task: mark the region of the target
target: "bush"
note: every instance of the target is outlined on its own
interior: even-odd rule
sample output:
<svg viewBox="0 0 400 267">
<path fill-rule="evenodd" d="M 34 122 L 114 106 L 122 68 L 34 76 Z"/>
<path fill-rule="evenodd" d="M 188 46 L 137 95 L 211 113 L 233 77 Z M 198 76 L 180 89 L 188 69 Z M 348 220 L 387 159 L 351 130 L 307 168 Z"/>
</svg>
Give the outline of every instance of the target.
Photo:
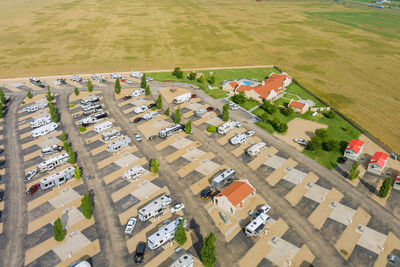
<svg viewBox="0 0 400 267">
<path fill-rule="evenodd" d="M 67 136 L 66 132 L 62 132 L 60 138 L 61 141 L 64 142 L 66 141 L 67 137 Z"/>
<path fill-rule="evenodd" d="M 79 128 L 80 133 L 81 132 L 85 132 L 86 131 L 86 127 L 82 126 Z"/>
<path fill-rule="evenodd" d="M 271 123 L 273 127 L 277 129 L 281 123 L 279 119 L 278 118 L 274 118 Z"/>
<path fill-rule="evenodd" d="M 206 81 L 205 77 L 203 76 L 205 75 L 202 75 L 196 80 L 200 83 L 205 83 Z"/>
<path fill-rule="evenodd" d="M 49 109 L 51 118 L 53 122 L 57 123 L 59 120 L 59 118 L 56 108 L 53 103 L 50 102 L 49 105 Z"/>
<path fill-rule="evenodd" d="M 68 141 L 64 141 L 63 147 L 66 152 L 69 152 L 71 148 Z"/>
<path fill-rule="evenodd" d="M 306 147 L 307 150 L 313 151 L 318 150 L 321 146 L 321 139 L 317 136 L 313 136 L 309 142 L 308 143 Z"/>
<path fill-rule="evenodd" d="M 92 216 L 93 209 L 92 200 L 89 194 L 87 193 L 86 192 L 81 200 L 81 210 L 85 218 L 90 219 Z"/>
<path fill-rule="evenodd" d="M 191 120 L 189 120 L 185 125 L 185 132 L 186 134 L 190 134 L 192 129 L 191 122 Z"/>
<path fill-rule="evenodd" d="M 168 107 L 165 111 L 165 113 L 164 114 L 169 117 L 170 115 L 170 108 Z"/>
<path fill-rule="evenodd" d="M 278 128 L 278 132 L 280 133 L 284 133 L 287 132 L 288 128 L 288 127 L 287 123 L 280 123 L 278 127 L 276 128 Z"/>
<path fill-rule="evenodd" d="M 63 240 L 64 240 L 65 236 L 65 232 L 64 232 L 62 223 L 60 218 L 57 218 L 54 222 L 54 223 L 52 227 L 54 235 L 55 240 L 59 242 Z"/>
<path fill-rule="evenodd" d="M 150 170 L 154 173 L 158 173 L 158 170 L 159 164 L 156 158 L 152 158 L 154 159 L 151 159 L 150 166 Z"/>
<path fill-rule="evenodd" d="M 152 107 L 151 108 L 152 111 L 156 111 L 157 109 L 158 108 L 154 106 Z"/>
<path fill-rule="evenodd" d="M 265 113 L 262 113 L 260 117 L 263 122 L 267 122 L 269 120 L 269 116 L 268 113 L 264 112 Z"/>
<path fill-rule="evenodd" d="M 156 101 L 156 105 L 157 109 L 162 109 L 162 99 L 161 95 L 159 95 Z"/>
<path fill-rule="evenodd" d="M 294 111 L 293 108 L 289 107 L 283 110 L 283 114 L 286 116 L 288 116 L 292 115 Z"/>
<path fill-rule="evenodd" d="M 48 85 L 47 90 L 48 88 L 46 96 L 48 102 L 51 102 L 53 98 L 52 98 L 50 90 L 50 88 Z"/>
<path fill-rule="evenodd" d="M 204 240 L 203 247 L 202 245 L 201 252 L 201 260 L 204 266 L 207 267 L 212 267 L 216 262 L 216 256 L 215 252 L 216 248 L 214 244 L 216 240 L 216 235 L 212 232 L 207 235 L 207 236 Z"/>
<path fill-rule="evenodd" d="M 223 107 L 222 113 L 222 117 L 223 121 L 228 121 L 229 119 L 229 104 L 225 104 Z"/>
<path fill-rule="evenodd" d="M 21 104 L 25 104 L 25 101 L 22 101 Z"/>
<path fill-rule="evenodd" d="M 148 96 L 152 93 L 151 92 L 149 85 L 146 85 L 145 90 L 145 95 Z"/>
<path fill-rule="evenodd" d="M 273 114 L 278 110 L 278 109 L 275 104 L 273 104 L 268 101 L 264 100 L 262 105 L 259 107 L 264 110 L 268 113 L 272 115 Z"/>
<path fill-rule="evenodd" d="M 174 72 L 173 70 L 172 75 L 180 79 L 184 78 L 183 77 L 183 70 L 182 72 L 180 67 L 175 67 Z"/>
<path fill-rule="evenodd" d="M 327 130 L 323 128 L 320 128 L 315 130 L 315 135 L 322 139 L 325 139 L 327 136 Z"/>
<path fill-rule="evenodd" d="M 71 147 L 69 151 L 68 150 L 69 158 L 69 163 L 73 164 L 77 163 L 76 162 L 75 156 L 76 157 L 75 153 Z"/>
<path fill-rule="evenodd" d="M 358 170 L 358 168 L 360 164 L 360 163 L 356 161 L 352 166 L 351 170 L 350 171 L 349 177 L 351 180 L 355 180 L 358 176 L 360 174 L 360 170 Z"/>
<path fill-rule="evenodd" d="M 90 92 L 94 91 L 93 90 L 93 85 L 91 81 L 92 80 L 88 80 L 88 85 L 87 85 L 89 93 Z"/>
<path fill-rule="evenodd" d="M 177 125 L 178 124 L 181 122 L 181 116 L 180 107 L 179 105 L 174 114 L 174 121 Z"/>
<path fill-rule="evenodd" d="M 69 106 L 71 108 L 73 108 L 75 105 L 71 103 Z"/>
<path fill-rule="evenodd" d="M 0 88 L 0 102 L 3 106 L 5 104 L 6 100 L 6 98 L 4 92 L 2 88 Z"/>
<path fill-rule="evenodd" d="M 74 89 L 74 92 L 76 96 L 80 94 L 78 93 L 80 93 L 78 88 L 76 86 Z"/>
<path fill-rule="evenodd" d="M 216 80 L 216 77 L 213 75 L 211 75 L 208 79 L 208 83 L 213 84 L 215 84 Z"/>
<path fill-rule="evenodd" d="M 332 110 L 328 110 L 330 111 L 323 112 L 323 115 L 326 117 L 330 119 L 333 119 L 335 116 L 335 112 L 332 111 Z"/>
<path fill-rule="evenodd" d="M 187 240 L 186 230 L 184 226 L 185 219 L 182 219 L 179 223 L 179 224 L 174 236 L 175 241 L 181 246 L 184 245 Z"/>
<path fill-rule="evenodd" d="M 247 98 L 244 92 L 240 92 L 237 94 L 233 95 L 231 99 L 232 99 L 233 103 L 234 101 L 235 103 L 240 105 L 244 103 L 247 99 Z"/>
<path fill-rule="evenodd" d="M 121 87 L 119 78 L 118 77 L 115 81 L 115 86 L 114 86 L 116 94 L 120 94 L 121 90 Z"/>
<path fill-rule="evenodd" d="M 340 149 L 339 142 L 337 140 L 331 139 L 330 140 L 324 141 L 322 142 L 322 146 L 325 151 L 338 151 Z"/>
<path fill-rule="evenodd" d="M 196 78 L 196 72 L 193 71 L 188 74 L 188 79 L 191 80 L 195 80 Z"/>
<path fill-rule="evenodd" d="M 31 92 L 32 91 L 28 91 L 27 96 L 30 100 L 33 96 Z"/>
<path fill-rule="evenodd" d="M 217 127 L 213 125 L 210 125 L 207 129 L 207 131 L 211 133 L 215 133 L 217 131 Z"/>
<path fill-rule="evenodd" d="M 386 178 L 383 182 L 379 190 L 379 196 L 382 198 L 386 198 L 389 193 L 391 189 L 392 178 Z"/>
<path fill-rule="evenodd" d="M 77 165 L 75 172 L 74 173 L 74 177 L 78 180 L 82 179 L 81 178 L 81 170 Z"/>
</svg>

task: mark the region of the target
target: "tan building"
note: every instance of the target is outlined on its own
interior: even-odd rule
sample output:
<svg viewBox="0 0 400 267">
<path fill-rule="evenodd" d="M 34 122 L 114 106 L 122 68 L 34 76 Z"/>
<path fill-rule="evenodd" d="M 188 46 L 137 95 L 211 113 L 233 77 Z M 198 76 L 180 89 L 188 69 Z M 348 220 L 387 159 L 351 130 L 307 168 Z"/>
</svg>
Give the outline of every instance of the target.
<svg viewBox="0 0 400 267">
<path fill-rule="evenodd" d="M 294 112 L 298 113 L 303 114 L 309 110 L 309 105 L 307 103 L 303 103 L 292 99 L 288 105 L 288 107 L 289 107 L 293 108 Z"/>
</svg>

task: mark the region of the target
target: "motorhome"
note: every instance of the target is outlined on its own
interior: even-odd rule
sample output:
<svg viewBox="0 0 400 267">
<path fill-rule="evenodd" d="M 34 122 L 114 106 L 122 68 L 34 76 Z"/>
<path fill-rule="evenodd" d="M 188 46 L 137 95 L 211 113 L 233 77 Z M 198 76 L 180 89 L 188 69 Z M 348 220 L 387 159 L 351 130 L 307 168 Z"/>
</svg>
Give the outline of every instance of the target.
<svg viewBox="0 0 400 267">
<path fill-rule="evenodd" d="M 44 161 L 39 164 L 38 163 L 38 168 L 39 172 L 43 172 L 52 170 L 57 167 L 62 165 L 68 162 L 69 158 L 69 155 L 66 153 L 64 153 L 60 155 L 49 159 Z"/>
<path fill-rule="evenodd" d="M 129 145 L 129 144 L 131 141 L 131 139 L 127 136 L 122 136 L 122 137 L 117 140 L 116 140 L 108 145 L 107 151 L 113 153 L 117 152 Z"/>
<path fill-rule="evenodd" d="M 40 127 L 33 130 L 32 131 L 32 137 L 36 138 L 39 137 L 44 136 L 53 131 L 58 127 L 58 124 L 53 122 L 50 123 Z"/>
<path fill-rule="evenodd" d="M 117 78 L 120 79 L 123 77 L 119 74 L 117 73 L 111 73 L 110 76 L 112 79 L 116 80 Z"/>
<path fill-rule="evenodd" d="M 34 120 L 30 122 L 30 127 L 33 128 L 37 128 L 45 125 L 51 123 L 51 117 L 50 115 L 46 115 L 46 116 L 41 117 Z"/>
<path fill-rule="evenodd" d="M 63 147 L 58 145 L 52 145 L 54 146 L 47 147 L 42 149 L 42 155 L 43 157 L 51 155 L 62 151 Z"/>
<path fill-rule="evenodd" d="M 223 189 L 221 188 L 230 184 L 236 179 L 235 174 L 236 176 L 236 172 L 234 169 L 230 168 L 220 172 L 213 177 L 211 184 L 212 188 L 213 188 L 217 190 Z"/>
<path fill-rule="evenodd" d="M 164 210 L 169 206 L 172 201 L 170 197 L 166 194 L 163 194 L 163 195 L 159 197 L 154 199 L 148 204 L 144 207 L 139 210 L 138 212 L 138 216 L 141 221 L 144 222 L 153 217 L 156 217 L 162 214 Z"/>
<path fill-rule="evenodd" d="M 45 82 L 40 81 L 39 79 L 34 77 L 30 77 L 29 80 L 31 84 L 38 86 L 42 88 L 44 88 L 48 86 L 49 85 Z"/>
<path fill-rule="evenodd" d="M 182 217 L 178 217 L 178 218 L 166 225 L 161 227 L 158 231 L 147 238 L 147 243 L 149 248 L 153 250 L 154 250 L 161 246 L 167 242 L 173 240 L 176 231 L 180 222 L 183 218 Z M 187 224 L 185 219 L 184 224 L 185 229 L 187 225 Z"/>
<path fill-rule="evenodd" d="M 82 119 L 78 121 L 78 125 L 81 125 L 86 127 L 105 119 L 108 115 L 106 112 L 102 111 L 87 117 L 85 117 Z"/>
<path fill-rule="evenodd" d="M 169 266 L 171 267 L 193 267 L 194 261 L 192 254 L 186 253 L 185 254 L 181 256 L 175 261 Z"/>
<path fill-rule="evenodd" d="M 154 118 L 159 115 L 157 111 L 151 111 L 147 113 L 142 116 L 143 119 L 145 120 L 149 120 L 153 118 Z"/>
<path fill-rule="evenodd" d="M 103 82 L 107 80 L 106 79 L 103 75 L 97 74 L 92 74 L 91 76 L 92 80 L 99 82 Z"/>
<path fill-rule="evenodd" d="M 135 180 L 142 176 L 145 172 L 145 170 L 142 166 L 138 165 L 124 172 L 124 176 L 126 179 L 130 179 Z"/>
<path fill-rule="evenodd" d="M 183 130 L 184 127 L 180 124 L 175 124 L 171 126 L 163 129 L 159 131 L 159 137 L 164 138 L 170 136 Z"/>
<path fill-rule="evenodd" d="M 257 217 L 248 223 L 245 228 L 245 234 L 250 237 L 252 237 L 259 236 L 263 231 L 265 226 L 270 219 L 270 215 L 269 217 L 266 213 L 260 213 Z"/>
<path fill-rule="evenodd" d="M 148 110 L 148 107 L 146 105 L 142 105 L 140 106 L 135 108 L 134 111 L 135 114 L 139 114 L 144 112 Z"/>
<path fill-rule="evenodd" d="M 201 108 L 195 111 L 195 116 L 198 117 L 202 117 L 207 113 L 207 109 L 205 108 Z"/>
<path fill-rule="evenodd" d="M 247 140 L 248 135 L 245 133 L 239 133 L 237 134 L 233 137 L 230 139 L 230 143 L 233 145 L 239 145 L 243 143 Z"/>
<path fill-rule="evenodd" d="M 82 99 L 80 103 L 82 104 L 80 105 L 86 105 L 90 103 L 92 104 L 93 103 L 99 102 L 99 97 L 95 95 L 90 95 L 84 99 Z"/>
<path fill-rule="evenodd" d="M 104 141 L 111 140 L 115 138 L 116 138 L 121 135 L 121 132 L 119 130 L 113 129 L 112 130 L 105 132 L 102 133 L 102 140 Z"/>
<path fill-rule="evenodd" d="M 223 135 L 224 134 L 228 133 L 235 127 L 236 123 L 235 121 L 229 121 L 225 123 L 219 126 L 218 125 L 217 131 L 218 133 Z"/>
<path fill-rule="evenodd" d="M 173 104 L 183 104 L 181 103 L 188 102 L 191 98 L 192 94 L 190 93 L 187 93 L 180 95 L 174 98 L 173 102 L 175 103 Z"/>
<path fill-rule="evenodd" d="M 44 190 L 49 189 L 49 188 L 58 186 L 64 183 L 69 179 L 70 179 L 75 176 L 74 175 L 75 171 L 75 167 L 71 166 L 47 177 L 40 180 L 40 187 Z"/>
<path fill-rule="evenodd" d="M 83 80 L 81 76 L 77 75 L 70 75 L 70 80 L 74 82 L 82 82 Z"/>
<path fill-rule="evenodd" d="M 132 91 L 132 97 L 137 97 L 145 94 L 145 89 L 139 89 Z"/>
<path fill-rule="evenodd" d="M 95 113 L 102 112 L 103 110 L 101 106 L 101 105 L 97 105 L 95 106 L 99 106 L 101 107 L 93 107 L 85 108 L 83 112 L 83 115 L 87 116 Z"/>
<path fill-rule="evenodd" d="M 38 102 L 29 106 L 23 108 L 22 110 L 23 112 L 27 112 L 31 113 L 47 107 L 48 105 L 49 104 L 45 101 L 42 101 Z"/>
<path fill-rule="evenodd" d="M 246 151 L 247 155 L 251 156 L 252 157 L 256 156 L 258 154 L 263 151 L 267 148 L 267 146 L 265 142 L 259 142 L 253 145 L 249 148 Z"/>
<path fill-rule="evenodd" d="M 107 121 L 103 122 L 99 124 L 94 126 L 94 131 L 97 131 L 95 132 L 100 133 L 112 127 L 113 127 L 113 123 L 110 121 Z"/>
</svg>

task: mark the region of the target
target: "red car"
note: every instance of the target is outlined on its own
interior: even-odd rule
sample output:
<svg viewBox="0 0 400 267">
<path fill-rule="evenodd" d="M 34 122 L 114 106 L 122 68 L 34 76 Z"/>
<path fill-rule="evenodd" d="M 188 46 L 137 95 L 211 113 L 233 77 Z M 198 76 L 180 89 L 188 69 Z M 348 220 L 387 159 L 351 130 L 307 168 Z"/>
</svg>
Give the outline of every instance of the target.
<svg viewBox="0 0 400 267">
<path fill-rule="evenodd" d="M 208 107 L 207 110 L 209 112 L 214 110 L 214 108 L 212 107 Z"/>
<path fill-rule="evenodd" d="M 192 93 L 191 98 L 193 98 L 197 97 L 197 94 L 193 94 Z"/>
<path fill-rule="evenodd" d="M 36 193 L 36 191 L 40 188 L 40 184 L 39 183 L 35 183 L 37 184 L 32 185 L 28 191 L 27 190 L 26 194 L 31 196 Z"/>
</svg>

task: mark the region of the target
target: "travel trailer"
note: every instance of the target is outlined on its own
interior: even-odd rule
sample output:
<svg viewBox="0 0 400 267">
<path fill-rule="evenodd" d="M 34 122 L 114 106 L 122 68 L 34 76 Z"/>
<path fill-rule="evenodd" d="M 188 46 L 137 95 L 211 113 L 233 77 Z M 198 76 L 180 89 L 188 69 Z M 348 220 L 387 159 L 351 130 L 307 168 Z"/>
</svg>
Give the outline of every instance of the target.
<svg viewBox="0 0 400 267">
<path fill-rule="evenodd" d="M 106 79 L 103 75 L 97 74 L 92 74 L 91 76 L 92 80 L 99 82 L 103 82 L 107 80 Z"/>
<path fill-rule="evenodd" d="M 34 77 L 30 77 L 29 80 L 31 84 L 38 86 L 42 88 L 44 88 L 48 86 L 49 85 L 45 82 L 40 81 L 39 79 Z"/>
<path fill-rule="evenodd" d="M 135 180 L 137 179 L 145 173 L 145 169 L 141 166 L 138 165 L 124 172 L 124 176 L 126 179 L 130 179 Z"/>
<path fill-rule="evenodd" d="M 110 121 L 107 121 L 103 122 L 99 124 L 94 126 L 94 131 L 97 131 L 95 132 L 100 133 L 112 127 L 113 127 L 113 123 Z"/>
<path fill-rule="evenodd" d="M 70 75 L 70 80 L 74 82 L 78 82 L 78 83 L 83 81 L 82 77 L 78 75 Z"/>
<path fill-rule="evenodd" d="M 146 105 L 142 105 L 138 107 L 137 106 L 134 110 L 134 113 L 139 114 L 144 112 L 147 111 L 148 107 Z"/>
<path fill-rule="evenodd" d="M 132 97 L 137 97 L 145 94 L 145 89 L 139 89 L 132 91 Z"/>
<path fill-rule="evenodd" d="M 153 118 L 154 118 L 159 115 L 157 111 L 151 111 L 149 112 L 145 114 L 144 114 L 142 118 L 145 120 L 149 120 Z"/>
<path fill-rule="evenodd" d="M 245 234 L 250 237 L 252 237 L 259 236 L 263 231 L 265 226 L 270 219 L 270 215 L 269 217 L 266 213 L 261 213 L 245 227 Z"/>
<path fill-rule="evenodd" d="M 106 112 L 102 111 L 87 117 L 85 117 L 79 121 L 78 120 L 78 125 L 87 126 L 89 126 L 102 120 L 104 120 L 104 118 L 108 117 L 108 114 Z"/>
<path fill-rule="evenodd" d="M 64 183 L 69 179 L 73 177 L 75 172 L 75 167 L 71 166 L 69 167 L 49 176 L 45 178 L 40 180 L 40 187 L 44 190 L 48 189 L 52 187 L 58 186 Z"/>
<path fill-rule="evenodd" d="M 233 137 L 230 139 L 230 143 L 233 145 L 239 145 L 243 143 L 247 140 L 248 135 L 245 133 L 239 133 L 237 134 Z"/>
<path fill-rule="evenodd" d="M 161 246 L 167 242 L 173 240 L 176 231 L 180 222 L 183 218 L 182 217 L 178 217 L 178 218 L 171 222 L 165 226 L 161 227 L 157 232 L 147 238 L 147 243 L 149 248 L 153 250 L 154 250 Z M 185 219 L 184 226 L 186 229 L 187 224 Z"/>
<path fill-rule="evenodd" d="M 58 124 L 53 122 L 50 123 L 40 127 L 33 130 L 32 131 L 32 137 L 36 138 L 39 137 L 44 136 L 53 131 L 58 127 Z"/>
<path fill-rule="evenodd" d="M 265 142 L 259 142 L 253 145 L 249 148 L 246 151 L 247 155 L 251 156 L 252 157 L 256 156 L 258 154 L 263 151 L 267 148 L 267 146 Z"/>
<path fill-rule="evenodd" d="M 116 138 L 121 135 L 121 132 L 119 130 L 113 129 L 112 130 L 105 132 L 102 133 L 102 137 L 103 141 L 111 140 L 115 138 Z"/>
<path fill-rule="evenodd" d="M 110 144 L 108 146 L 107 151 L 113 153 L 117 152 L 129 145 L 129 144 L 131 141 L 131 139 L 127 136 L 122 136 L 120 139 L 116 140 Z"/>
<path fill-rule="evenodd" d="M 99 102 L 99 97 L 95 95 L 90 95 L 84 99 L 82 99 L 80 103 L 82 104 L 80 105 L 86 105 L 90 103 L 91 104 L 98 102 Z"/>
<path fill-rule="evenodd" d="M 159 137 L 164 138 L 172 135 L 183 130 L 184 126 L 183 126 L 180 124 L 175 124 L 171 126 L 163 129 L 159 131 Z"/>
<path fill-rule="evenodd" d="M 62 151 L 63 147 L 62 147 L 58 145 L 52 145 L 54 146 L 47 147 L 43 149 L 42 150 L 42 156 L 45 157 L 43 156 L 48 156 Z"/>
<path fill-rule="evenodd" d="M 225 123 L 219 126 L 218 126 L 217 131 L 219 134 L 223 134 L 222 135 L 227 133 L 231 131 L 235 127 L 236 123 L 235 121 L 229 121 Z"/>
<path fill-rule="evenodd" d="M 39 164 L 38 163 L 38 168 L 39 172 L 43 172 L 52 170 L 57 167 L 62 165 L 68 162 L 69 158 L 69 155 L 66 153 L 64 153 L 60 155 L 49 159 L 44 161 Z"/>
<path fill-rule="evenodd" d="M 30 122 L 30 127 L 33 128 L 37 128 L 45 125 L 51 123 L 51 117 L 50 115 L 46 115 L 46 116 L 41 117 L 34 120 Z"/>
<path fill-rule="evenodd" d="M 148 204 L 144 207 L 139 210 L 138 212 L 138 216 L 141 221 L 144 222 L 153 217 L 156 217 L 162 214 L 164 210 L 169 206 L 172 201 L 170 197 L 166 194 L 163 194 L 163 195 L 159 197 L 154 199 Z"/>
<path fill-rule="evenodd" d="M 27 112 L 31 113 L 47 107 L 48 105 L 49 104 L 45 101 L 42 101 L 38 102 L 29 106 L 23 108 L 22 110 L 23 112 Z"/>
<path fill-rule="evenodd" d="M 236 176 L 236 172 L 235 170 L 230 168 L 218 173 L 213 177 L 211 185 L 214 189 L 218 190 L 223 189 L 221 188 L 230 184 L 236 179 L 235 174 Z"/>
<path fill-rule="evenodd" d="M 187 102 L 191 99 L 192 95 L 191 93 L 186 93 L 181 95 L 180 95 L 175 98 L 174 98 L 173 102 L 175 103 L 173 104 L 181 104 L 185 102 Z"/>
</svg>

